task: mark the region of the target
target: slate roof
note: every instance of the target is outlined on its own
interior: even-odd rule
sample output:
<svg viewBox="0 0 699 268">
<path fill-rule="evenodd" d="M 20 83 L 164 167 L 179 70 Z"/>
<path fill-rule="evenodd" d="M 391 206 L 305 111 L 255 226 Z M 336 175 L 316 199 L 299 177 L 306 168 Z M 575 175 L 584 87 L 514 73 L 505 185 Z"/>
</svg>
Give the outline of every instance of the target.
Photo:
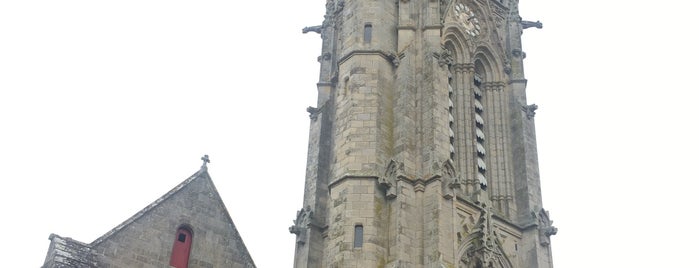
<svg viewBox="0 0 699 268">
<path fill-rule="evenodd" d="M 50 268 L 76 267 L 83 268 L 89 268 L 98 267 L 92 254 L 90 246 L 84 243 L 71 238 L 63 237 L 52 233 L 49 238 L 51 242 L 43 267 Z"/>
</svg>

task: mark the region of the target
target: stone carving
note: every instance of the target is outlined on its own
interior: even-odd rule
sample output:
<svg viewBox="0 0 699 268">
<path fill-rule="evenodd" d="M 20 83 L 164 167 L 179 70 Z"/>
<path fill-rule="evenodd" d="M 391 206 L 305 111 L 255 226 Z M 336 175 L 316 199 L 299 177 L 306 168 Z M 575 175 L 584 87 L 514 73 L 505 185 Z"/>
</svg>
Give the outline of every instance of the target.
<svg viewBox="0 0 699 268">
<path fill-rule="evenodd" d="M 511 74 L 512 70 L 512 68 L 510 60 L 506 58 L 504 61 L 504 65 L 503 69 L 506 74 Z"/>
<path fill-rule="evenodd" d="M 392 53 L 385 53 L 388 55 L 387 57 L 392 63 L 396 69 L 400 64 L 401 58 L 404 57 L 404 54 L 396 55 L 398 54 Z"/>
<path fill-rule="evenodd" d="M 460 261 L 459 267 L 466 268 L 479 268 L 483 267 L 502 268 L 511 268 L 512 264 L 504 253 L 502 247 L 497 239 L 496 232 L 491 221 L 492 217 L 491 207 L 487 204 L 483 204 L 481 214 L 478 221 L 459 247 Z"/>
<path fill-rule="evenodd" d="M 513 56 L 517 58 L 522 58 L 522 59 L 526 58 L 526 53 L 519 49 L 515 49 L 511 51 L 512 55 Z"/>
<path fill-rule="evenodd" d="M 321 25 L 318 25 L 314 26 L 304 27 L 302 30 L 303 35 L 304 34 L 310 32 L 314 32 L 320 34 L 322 30 L 323 26 Z"/>
<path fill-rule="evenodd" d="M 310 206 L 306 206 L 308 207 L 302 209 L 297 212 L 297 216 L 293 223 L 295 224 L 289 227 L 289 232 L 297 236 L 296 242 L 302 244 L 306 243 L 306 230 L 308 229 L 312 219 L 313 213 L 310 208 Z"/>
<path fill-rule="evenodd" d="M 306 108 L 306 110 L 309 114 L 309 118 L 313 120 L 314 121 L 316 120 L 318 116 L 322 111 L 322 106 L 321 108 L 317 108 L 310 106 Z"/>
<path fill-rule="evenodd" d="M 538 109 L 538 105 L 534 104 L 530 104 L 532 105 L 526 105 L 522 107 L 524 112 L 526 113 L 527 119 L 533 119 L 536 113 L 534 112 Z"/>
<path fill-rule="evenodd" d="M 451 5 L 451 2 L 454 0 L 440 0 L 440 11 L 441 17 L 440 19 L 443 24 L 445 22 L 446 16 L 448 12 L 446 12 L 447 7 Z"/>
<path fill-rule="evenodd" d="M 460 219 L 459 227 L 457 234 L 457 244 L 461 245 L 465 242 L 466 236 L 467 238 L 470 233 L 471 228 L 469 227 L 475 225 L 475 221 L 472 215 L 468 215 L 468 218 L 464 215 L 459 214 L 458 216 Z"/>
<path fill-rule="evenodd" d="M 536 22 L 522 20 L 520 23 L 521 23 L 522 27 L 522 29 L 525 29 L 533 27 L 540 29 L 544 28 L 543 27 L 543 25 L 540 21 L 536 21 Z"/>
<path fill-rule="evenodd" d="M 544 246 L 550 245 L 550 236 L 557 234 L 557 228 L 552 225 L 554 221 L 550 220 L 548 211 L 547 211 L 542 208 L 538 213 L 533 213 L 538 222 L 539 235 L 540 239 L 540 244 Z"/>
<path fill-rule="evenodd" d="M 489 5 L 489 6 L 495 15 L 500 18 L 505 18 L 507 14 L 507 11 L 504 6 L 499 5 L 501 4 L 496 4 L 494 5 Z"/>
<path fill-rule="evenodd" d="M 323 28 L 328 27 L 332 28 L 335 26 L 336 22 L 336 15 L 341 12 L 344 7 L 344 2 L 345 1 L 341 0 L 336 3 L 333 1 L 327 1 L 326 4 L 326 14 L 324 15 L 324 19 L 322 25 Z M 322 32 L 321 30 L 321 34 L 322 36 Z"/>
<path fill-rule="evenodd" d="M 442 194 L 444 198 L 449 199 L 453 198 L 454 194 L 452 190 L 457 188 L 461 189 L 462 183 L 462 179 L 457 175 L 454 167 L 453 166 L 452 160 L 448 160 L 442 165 L 441 170 L 437 176 L 441 177 L 442 181 Z"/>
<path fill-rule="evenodd" d="M 450 51 L 445 48 L 442 48 L 442 51 L 433 53 L 433 56 L 438 59 L 437 60 L 440 67 L 444 67 L 446 65 L 451 65 L 454 61 Z"/>
<path fill-rule="evenodd" d="M 200 159 L 204 162 L 203 163 L 201 168 L 203 169 L 207 169 L 207 163 L 210 163 L 210 160 L 208 155 L 205 155 Z"/>
<path fill-rule="evenodd" d="M 317 61 L 320 62 L 322 60 L 330 60 L 331 58 L 331 54 L 328 52 L 323 53 L 320 57 L 319 55 L 317 58 Z"/>
<path fill-rule="evenodd" d="M 509 8 L 508 21 L 521 21 L 521 17 L 519 15 L 518 1 L 509 1 Z"/>
<path fill-rule="evenodd" d="M 404 174 L 404 164 L 400 162 L 394 161 L 396 160 L 391 160 L 388 165 L 386 170 L 384 176 L 379 178 L 379 183 L 385 190 L 385 194 L 388 199 L 394 199 L 397 195 L 397 183 L 400 178 L 407 178 Z"/>
</svg>

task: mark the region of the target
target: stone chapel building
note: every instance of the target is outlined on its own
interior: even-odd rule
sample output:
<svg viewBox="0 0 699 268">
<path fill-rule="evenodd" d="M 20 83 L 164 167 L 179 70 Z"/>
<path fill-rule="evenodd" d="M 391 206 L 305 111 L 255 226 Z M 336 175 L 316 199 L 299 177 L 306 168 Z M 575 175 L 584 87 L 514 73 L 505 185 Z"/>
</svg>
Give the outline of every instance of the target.
<svg viewBox="0 0 699 268">
<path fill-rule="evenodd" d="M 86 243 L 54 234 L 49 237 L 50 243 L 48 252 L 42 268 L 124 268 L 139 267 L 210 268 L 217 267 L 250 268 L 256 267 L 244 244 L 207 171 L 208 156 L 204 156 L 204 164 L 200 170 L 151 204 L 107 233 L 90 243 Z"/>
<path fill-rule="evenodd" d="M 325 18 L 321 25 L 303 28 L 303 32 L 317 32 L 322 40 L 317 106 L 307 108 L 310 115 L 310 132 L 303 204 L 289 231 L 296 235 L 294 268 L 380 267 L 543 268 L 552 268 L 550 237 L 557 232 L 542 204 L 534 121 L 536 105 L 527 103 L 521 37 L 525 28 L 541 28 L 541 23 L 521 20 L 517 0 L 327 0 Z M 68 267 L 255 267 L 203 164 L 201 170 L 135 215 L 93 242 L 86 243 L 53 234 L 43 268 Z"/>
<path fill-rule="evenodd" d="M 295 268 L 387 267 L 550 268 L 552 264 L 550 237 L 557 232 L 542 204 L 534 123 L 536 105 L 527 103 L 523 62 L 525 57 L 521 44 L 523 30 L 532 27 L 541 28 L 541 23 L 521 20 L 516 0 L 327 0 L 325 17 L 321 25 L 304 28 L 303 32 L 317 32 L 322 40 L 317 106 L 308 108 L 311 120 L 304 199 L 290 232 L 296 235 Z"/>
</svg>

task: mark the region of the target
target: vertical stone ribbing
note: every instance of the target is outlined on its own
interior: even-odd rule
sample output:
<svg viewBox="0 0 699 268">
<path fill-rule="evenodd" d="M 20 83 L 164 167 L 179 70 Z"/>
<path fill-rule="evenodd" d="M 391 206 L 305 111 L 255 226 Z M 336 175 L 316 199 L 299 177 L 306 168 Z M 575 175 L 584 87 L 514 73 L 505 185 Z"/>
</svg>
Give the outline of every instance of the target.
<svg viewBox="0 0 699 268">
<path fill-rule="evenodd" d="M 392 1 L 374 0 L 328 0 L 334 8 L 332 52 L 323 63 L 321 73 L 328 75 L 329 91 L 332 112 L 321 114 L 329 117 L 328 182 L 329 195 L 324 221 L 322 267 L 476 267 L 487 263 L 502 264 L 506 267 L 538 267 L 533 245 L 536 239 L 530 230 L 520 226 L 526 215 L 520 208 L 529 208 L 541 199 L 525 197 L 534 190 L 531 147 L 533 126 L 520 120 L 518 103 L 524 96 L 520 61 L 509 56 L 520 50 L 518 37 L 506 36 L 520 33 L 504 29 L 501 23 L 508 12 L 502 2 L 409 0 Z M 354 227 L 362 225 L 364 244 L 360 249 L 352 245 Z M 513 245 L 520 245 L 520 251 L 513 250 Z M 522 188 L 526 193 L 514 194 Z"/>
</svg>

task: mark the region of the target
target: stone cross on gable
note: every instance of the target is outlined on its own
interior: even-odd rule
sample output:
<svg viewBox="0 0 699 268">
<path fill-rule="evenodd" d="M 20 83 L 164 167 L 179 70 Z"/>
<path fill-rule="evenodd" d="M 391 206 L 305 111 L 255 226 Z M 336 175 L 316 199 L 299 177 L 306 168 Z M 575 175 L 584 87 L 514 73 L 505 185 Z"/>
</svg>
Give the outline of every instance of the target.
<svg viewBox="0 0 699 268">
<path fill-rule="evenodd" d="M 201 159 L 203 162 L 202 168 L 206 168 L 207 167 L 207 163 L 210 163 L 210 160 L 208 155 L 204 155 Z"/>
</svg>

